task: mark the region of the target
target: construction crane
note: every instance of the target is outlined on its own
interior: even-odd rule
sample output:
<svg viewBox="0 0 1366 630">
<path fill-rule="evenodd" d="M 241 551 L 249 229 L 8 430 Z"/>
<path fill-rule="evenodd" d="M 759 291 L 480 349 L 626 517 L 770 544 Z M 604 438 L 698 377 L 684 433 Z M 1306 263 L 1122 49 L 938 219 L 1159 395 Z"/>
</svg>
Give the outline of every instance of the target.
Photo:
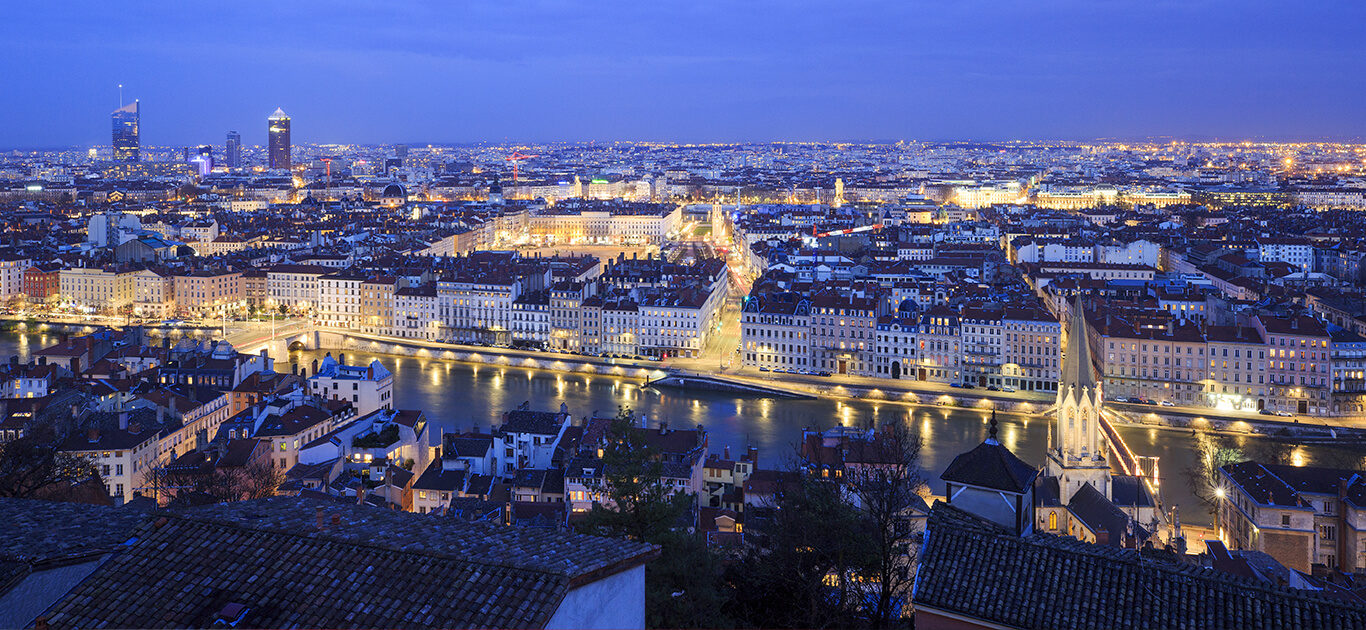
<svg viewBox="0 0 1366 630">
<path fill-rule="evenodd" d="M 874 231 L 883 229 L 883 224 L 872 224 L 846 229 L 841 229 L 818 233 L 813 225 L 813 233 L 816 238 L 823 238 L 831 236 L 837 236 L 846 235 L 868 231 Z"/>
<path fill-rule="evenodd" d="M 517 182 L 519 178 L 519 162 L 532 158 L 539 157 L 539 155 L 533 154 L 525 154 L 515 150 L 511 155 L 504 159 L 512 163 L 513 167 L 514 182 Z"/>
</svg>

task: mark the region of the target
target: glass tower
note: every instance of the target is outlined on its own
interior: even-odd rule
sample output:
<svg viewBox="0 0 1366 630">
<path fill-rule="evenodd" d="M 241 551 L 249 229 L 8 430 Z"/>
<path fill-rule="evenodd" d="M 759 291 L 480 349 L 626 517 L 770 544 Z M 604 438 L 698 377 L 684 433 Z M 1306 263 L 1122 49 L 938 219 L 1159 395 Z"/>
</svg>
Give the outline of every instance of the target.
<svg viewBox="0 0 1366 630">
<path fill-rule="evenodd" d="M 226 136 L 225 157 L 226 166 L 231 169 L 236 169 L 241 167 L 241 137 L 239 133 L 235 131 L 229 131 Z"/>
<path fill-rule="evenodd" d="M 116 110 L 111 114 L 112 124 L 112 134 L 113 160 L 121 162 L 135 162 L 139 161 L 140 143 L 140 116 L 139 101 L 135 101 Z"/>
<path fill-rule="evenodd" d="M 273 114 L 268 117 L 268 164 L 270 169 L 276 169 L 289 170 L 292 165 L 291 159 L 290 118 L 281 108 L 277 108 Z"/>
</svg>

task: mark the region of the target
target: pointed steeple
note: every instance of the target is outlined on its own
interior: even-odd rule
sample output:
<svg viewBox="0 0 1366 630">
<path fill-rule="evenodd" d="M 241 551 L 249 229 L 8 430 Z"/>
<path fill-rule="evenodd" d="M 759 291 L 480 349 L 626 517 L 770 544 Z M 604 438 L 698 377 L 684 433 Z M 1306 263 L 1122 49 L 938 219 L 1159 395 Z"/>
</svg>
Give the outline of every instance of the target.
<svg viewBox="0 0 1366 630">
<path fill-rule="evenodd" d="M 994 445 L 999 443 L 997 438 L 998 430 L 998 424 L 996 414 L 996 410 L 993 406 L 991 417 L 990 416 L 989 432 L 988 437 L 985 443 Z"/>
<path fill-rule="evenodd" d="M 1089 327 L 1086 321 L 1080 293 L 1078 293 L 1073 306 L 1066 333 L 1067 341 L 1063 366 L 1060 377 L 1059 392 L 1061 394 L 1070 390 L 1079 393 L 1083 391 L 1095 391 L 1097 382 L 1094 370 L 1089 341 Z"/>
</svg>

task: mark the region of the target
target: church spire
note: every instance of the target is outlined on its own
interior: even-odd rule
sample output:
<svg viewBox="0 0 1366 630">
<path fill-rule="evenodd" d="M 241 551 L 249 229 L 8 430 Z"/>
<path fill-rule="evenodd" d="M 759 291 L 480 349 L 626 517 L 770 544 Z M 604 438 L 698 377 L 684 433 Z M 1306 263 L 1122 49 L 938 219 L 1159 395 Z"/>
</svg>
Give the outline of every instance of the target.
<svg viewBox="0 0 1366 630">
<path fill-rule="evenodd" d="M 1073 305 L 1067 329 L 1067 341 L 1059 391 L 1060 395 L 1071 390 L 1081 395 L 1084 391 L 1095 391 L 1097 382 L 1094 370 L 1089 341 L 1089 328 L 1086 321 L 1080 291 Z"/>
<path fill-rule="evenodd" d="M 998 440 L 997 440 L 998 426 L 995 407 L 993 407 L 990 419 L 988 439 L 987 437 L 986 444 L 999 444 Z"/>
</svg>

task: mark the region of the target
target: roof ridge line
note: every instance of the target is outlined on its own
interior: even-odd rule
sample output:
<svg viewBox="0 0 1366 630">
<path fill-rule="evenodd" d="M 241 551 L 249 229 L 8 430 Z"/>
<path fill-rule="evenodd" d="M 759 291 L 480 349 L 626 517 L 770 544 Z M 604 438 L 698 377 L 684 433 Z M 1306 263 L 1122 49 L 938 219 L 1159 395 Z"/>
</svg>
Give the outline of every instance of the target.
<svg viewBox="0 0 1366 630">
<path fill-rule="evenodd" d="M 354 541 L 331 537 L 321 537 L 308 535 L 311 530 L 284 529 L 273 527 L 255 527 L 235 522 L 226 522 L 205 516 L 189 515 L 181 513 L 161 513 L 159 517 L 174 518 L 204 524 L 214 525 L 239 530 L 282 535 L 300 539 L 321 540 L 359 547 L 412 555 L 428 555 L 437 558 L 473 564 L 481 566 L 529 571 L 558 577 L 567 580 L 573 580 L 572 576 L 561 573 L 557 573 L 541 568 L 480 560 L 468 556 L 436 551 L 431 548 L 424 548 L 420 554 L 415 551 L 387 546 L 367 541 Z"/>
</svg>

